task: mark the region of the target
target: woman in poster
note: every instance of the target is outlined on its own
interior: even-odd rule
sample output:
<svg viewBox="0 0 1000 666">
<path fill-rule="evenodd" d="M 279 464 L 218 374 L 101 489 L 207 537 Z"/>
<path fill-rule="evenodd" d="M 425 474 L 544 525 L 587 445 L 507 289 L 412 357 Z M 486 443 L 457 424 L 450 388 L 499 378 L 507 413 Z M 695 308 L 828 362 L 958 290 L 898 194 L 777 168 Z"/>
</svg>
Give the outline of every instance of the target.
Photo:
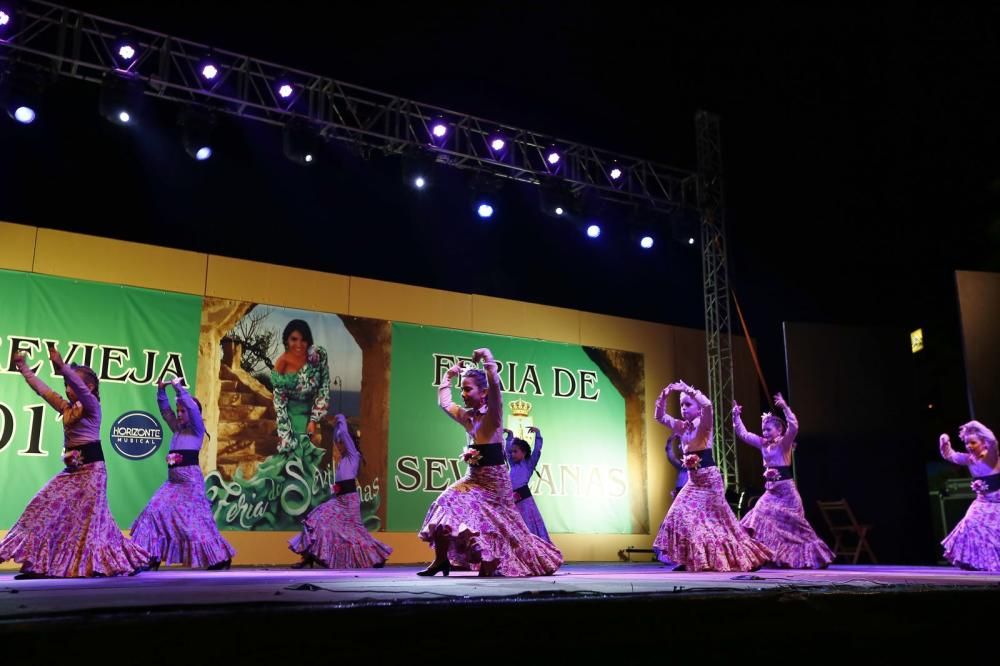
<svg viewBox="0 0 1000 666">
<path fill-rule="evenodd" d="M 737 520 L 725 498 L 724 482 L 712 455 L 713 427 L 713 405 L 701 391 L 679 380 L 662 390 L 655 406 L 655 417 L 674 433 L 680 435 L 683 457 L 682 464 L 688 471 L 688 481 L 673 501 L 653 545 L 653 549 L 689 571 L 749 571 L 757 569 L 770 559 L 771 553 L 767 547 L 752 538 Z M 666 399 L 671 391 L 680 392 L 680 418 L 675 418 L 666 413 Z"/>
<path fill-rule="evenodd" d="M 514 506 L 513 493 L 502 450 L 503 405 L 497 365 L 490 350 L 483 348 L 473 352 L 473 362 L 483 361 L 484 369 L 471 368 L 464 371 L 457 365 L 448 370 L 438 389 L 438 404 L 445 413 L 464 428 L 468 442 L 462 457 L 468 465 L 466 474 L 442 493 L 430 506 L 419 534 L 421 539 L 434 546 L 435 560 L 417 575 L 432 576 L 439 572 L 447 576 L 452 565 L 477 567 L 480 576 L 499 575 L 517 577 L 552 574 L 562 563 L 561 553 L 550 543 L 530 532 Z M 451 398 L 451 382 L 461 373 L 464 407 L 453 404 Z"/>
<path fill-rule="evenodd" d="M 40 380 L 28 366 L 23 352 L 15 355 L 15 365 L 30 387 L 61 415 L 64 434 L 63 470 L 50 480 L 35 496 L 0 544 L 0 561 L 11 559 L 21 564 L 21 578 L 109 576 L 138 573 L 147 565 L 149 557 L 141 547 L 123 536 L 110 511 L 107 498 L 107 474 L 101 443 L 101 412 L 98 377 L 90 367 L 66 364 L 54 346 L 49 345 L 49 358 L 57 373 L 64 377 L 66 396 L 61 396 Z"/>
<path fill-rule="evenodd" d="M 303 532 L 289 542 L 289 548 L 303 557 L 293 568 L 318 566 L 337 569 L 352 568 L 381 568 L 391 553 L 392 548 L 374 539 L 366 529 L 362 521 L 360 500 L 356 480 L 362 457 L 350 433 L 347 420 L 341 413 L 336 418 L 334 441 L 341 458 L 337 465 L 333 497 L 312 511 L 303 523 Z"/>
<path fill-rule="evenodd" d="M 939 439 L 940 453 L 944 459 L 957 465 L 966 466 L 973 478 L 971 486 L 976 496 L 963 518 L 942 542 L 945 558 L 955 566 L 967 569 L 986 571 L 1000 571 L 1000 456 L 996 437 L 990 429 L 978 421 L 973 420 L 959 427 L 959 436 L 966 449 L 965 453 L 955 452 L 952 448 L 949 436 L 943 433 Z"/>
<path fill-rule="evenodd" d="M 737 438 L 761 451 L 764 464 L 765 493 L 740 523 L 772 551 L 772 563 L 778 567 L 791 568 L 826 568 L 835 558 L 834 553 L 817 535 L 805 517 L 803 505 L 792 475 L 792 454 L 797 445 L 795 440 L 798 430 L 797 418 L 779 392 L 774 398 L 775 405 L 783 410 L 786 422 L 769 412 L 762 416 L 762 437 L 749 432 L 741 419 L 741 406 L 734 401 L 732 411 L 733 424 Z"/>
<path fill-rule="evenodd" d="M 176 395 L 177 411 L 173 411 L 163 382 L 158 383 L 157 400 L 160 413 L 173 433 L 167 458 L 168 478 L 136 519 L 131 529 L 132 539 L 150 554 L 150 569 L 157 570 L 161 562 L 192 567 L 204 567 L 210 570 L 228 569 L 236 552 L 222 536 L 217 528 L 210 504 L 205 494 L 205 485 L 199 464 L 199 452 L 206 434 L 200 402 L 190 394 L 177 378 L 168 384 L 173 387 Z"/>
</svg>

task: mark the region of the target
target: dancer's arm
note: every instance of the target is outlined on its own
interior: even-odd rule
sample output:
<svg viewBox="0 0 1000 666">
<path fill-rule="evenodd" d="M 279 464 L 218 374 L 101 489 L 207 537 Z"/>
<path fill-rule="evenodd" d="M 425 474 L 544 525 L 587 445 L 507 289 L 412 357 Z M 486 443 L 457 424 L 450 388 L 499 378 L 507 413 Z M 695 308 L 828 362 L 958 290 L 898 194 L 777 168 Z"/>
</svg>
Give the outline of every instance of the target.
<svg viewBox="0 0 1000 666">
<path fill-rule="evenodd" d="M 676 424 L 677 420 L 666 412 L 666 403 L 667 397 L 671 391 L 671 386 L 666 387 L 662 390 L 655 403 L 655 409 L 654 414 L 657 421 L 674 431 L 677 429 Z"/>
<path fill-rule="evenodd" d="M 735 434 L 738 439 L 747 444 L 759 449 L 763 447 L 764 443 L 764 439 L 757 435 L 748 431 L 741 417 L 742 407 L 734 399 L 732 411 L 732 418 Z"/>
<path fill-rule="evenodd" d="M 162 417 L 172 432 L 177 432 L 180 428 L 178 420 L 173 410 L 166 391 L 166 385 L 162 380 L 157 383 L 157 393 L 156 397 L 159 410 Z"/>
<path fill-rule="evenodd" d="M 62 396 L 57 393 L 50 388 L 28 367 L 25 354 L 20 352 L 14 356 L 15 365 L 30 387 L 51 406 L 57 411 L 62 413 L 72 405 Z"/>
<path fill-rule="evenodd" d="M 782 409 L 785 417 L 786 427 L 782 440 L 783 444 L 788 445 L 792 444 L 795 440 L 799 429 L 799 425 L 796 416 L 779 391 L 775 396 L 775 405 Z"/>
<path fill-rule="evenodd" d="M 503 401 L 500 377 L 498 371 L 498 365 L 493 356 L 492 352 L 487 348 L 482 348 L 474 351 L 473 359 L 483 358 L 483 364 L 487 379 L 488 388 L 487 401 L 487 416 L 492 427 L 488 428 L 491 432 L 502 427 L 503 419 Z"/>
<path fill-rule="evenodd" d="M 529 460 L 529 467 L 533 472 L 539 461 L 543 445 L 543 439 L 542 434 L 537 427 L 531 426 L 528 430 L 535 433 L 534 444 L 532 448 L 532 453 Z"/>
<path fill-rule="evenodd" d="M 939 436 L 939 446 L 940 452 L 943 458 L 948 461 L 958 465 L 968 466 L 975 462 L 972 455 L 965 453 L 961 453 L 955 452 L 952 448 L 949 436 L 946 433 Z"/>
<path fill-rule="evenodd" d="M 464 426 L 467 422 L 466 411 L 452 401 L 452 380 L 461 373 L 461 366 L 456 364 L 447 371 L 443 380 L 437 387 L 438 403 L 439 407 L 451 418 Z"/>
<path fill-rule="evenodd" d="M 180 379 L 177 378 L 171 382 L 175 390 L 177 402 L 185 407 L 188 417 L 188 426 L 196 437 L 202 437 L 205 432 L 205 426 L 201 412 L 191 395 L 181 383 Z"/>
</svg>

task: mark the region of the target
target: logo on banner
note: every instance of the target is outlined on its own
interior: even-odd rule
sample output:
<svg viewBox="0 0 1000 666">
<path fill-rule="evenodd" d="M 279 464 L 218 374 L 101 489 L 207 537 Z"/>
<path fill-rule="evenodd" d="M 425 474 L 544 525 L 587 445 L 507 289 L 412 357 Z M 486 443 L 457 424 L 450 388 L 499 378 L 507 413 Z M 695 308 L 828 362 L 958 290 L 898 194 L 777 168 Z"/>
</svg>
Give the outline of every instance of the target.
<svg viewBox="0 0 1000 666">
<path fill-rule="evenodd" d="M 128 459 L 137 460 L 146 458 L 154 454 L 161 445 L 163 438 L 163 430 L 159 422 L 150 414 L 140 411 L 132 411 L 122 415 L 113 423 L 111 431 L 111 442 L 114 449 L 122 456 Z"/>
</svg>

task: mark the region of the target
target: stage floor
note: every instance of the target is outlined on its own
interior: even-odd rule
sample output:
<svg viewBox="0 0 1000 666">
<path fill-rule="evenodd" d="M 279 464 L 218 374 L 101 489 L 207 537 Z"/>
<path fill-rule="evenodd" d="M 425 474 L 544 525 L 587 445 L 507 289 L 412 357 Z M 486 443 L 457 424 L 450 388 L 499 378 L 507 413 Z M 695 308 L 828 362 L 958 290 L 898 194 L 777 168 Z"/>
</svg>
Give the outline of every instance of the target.
<svg viewBox="0 0 1000 666">
<path fill-rule="evenodd" d="M 478 600 L 485 604 L 515 597 L 518 601 L 606 597 L 701 594 L 751 595 L 777 591 L 826 594 L 837 591 L 940 590 L 958 588 L 1000 588 L 1000 575 L 941 567 L 867 566 L 835 566 L 819 571 L 764 569 L 749 574 L 673 572 L 656 563 L 580 563 L 564 565 L 554 576 L 519 579 L 481 579 L 471 572 L 454 572 L 448 577 L 421 578 L 414 574 L 422 567 L 393 565 L 379 570 L 342 570 L 271 568 L 239 568 L 223 572 L 167 568 L 133 577 L 67 579 L 13 580 L 14 572 L 0 574 L 0 619 L 13 620 L 132 609 L 220 608 L 235 605 L 256 606 L 330 604 L 341 607 L 391 604 L 395 602 L 441 602 Z"/>
</svg>

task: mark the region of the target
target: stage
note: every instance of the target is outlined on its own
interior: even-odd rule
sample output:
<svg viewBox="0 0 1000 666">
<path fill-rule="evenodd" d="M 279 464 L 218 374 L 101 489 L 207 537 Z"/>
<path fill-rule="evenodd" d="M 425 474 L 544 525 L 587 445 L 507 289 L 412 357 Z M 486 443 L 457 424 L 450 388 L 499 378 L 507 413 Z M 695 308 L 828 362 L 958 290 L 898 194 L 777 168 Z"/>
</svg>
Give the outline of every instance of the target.
<svg viewBox="0 0 1000 666">
<path fill-rule="evenodd" d="M 382 658 L 425 655 L 428 649 L 456 650 L 469 643 L 526 641 L 512 656 L 614 654 L 633 657 L 662 651 L 693 656 L 710 646 L 713 658 L 787 651 L 794 645 L 815 650 L 829 643 L 831 651 L 851 646 L 878 652 L 914 641 L 927 641 L 926 650 L 934 652 L 942 631 L 962 627 L 972 607 L 1000 600 L 1000 575 L 942 567 L 836 566 L 818 572 L 765 569 L 748 574 L 672 572 L 655 563 L 581 563 L 565 565 L 555 576 L 524 579 L 482 579 L 470 572 L 453 572 L 450 577 L 419 578 L 416 566 L 392 566 L 379 570 L 293 570 L 286 568 L 240 568 L 225 572 L 166 569 L 129 578 L 14 580 L 12 572 L 0 576 L 0 644 L 27 658 L 77 654 L 83 645 L 120 645 L 123 663 L 176 662 L 176 655 L 156 650 L 132 662 L 123 655 L 180 640 L 203 656 L 236 657 L 251 663 L 307 650 L 342 656 Z"/>
</svg>

